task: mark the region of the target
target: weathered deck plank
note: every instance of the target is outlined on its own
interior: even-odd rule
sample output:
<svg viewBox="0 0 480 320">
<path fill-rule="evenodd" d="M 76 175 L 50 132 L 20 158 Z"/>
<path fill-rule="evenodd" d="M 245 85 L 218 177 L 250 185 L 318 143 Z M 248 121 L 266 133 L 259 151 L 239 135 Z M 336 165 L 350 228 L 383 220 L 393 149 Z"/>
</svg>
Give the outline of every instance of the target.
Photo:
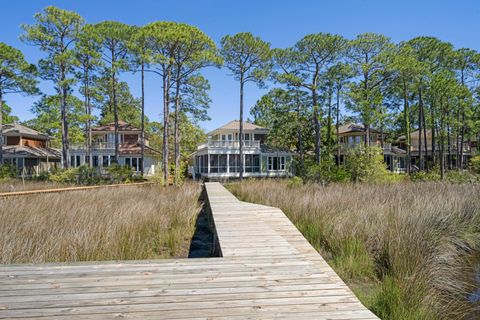
<svg viewBox="0 0 480 320">
<path fill-rule="evenodd" d="M 221 258 L 112 262 L 96 262 L 65 264 L 33 264 L 0 266 L 0 319 L 119 319 L 299 319 L 378 319 L 363 306 L 343 282 L 279 209 L 239 201 L 219 183 L 206 183 L 206 191 L 222 254 Z"/>
</svg>

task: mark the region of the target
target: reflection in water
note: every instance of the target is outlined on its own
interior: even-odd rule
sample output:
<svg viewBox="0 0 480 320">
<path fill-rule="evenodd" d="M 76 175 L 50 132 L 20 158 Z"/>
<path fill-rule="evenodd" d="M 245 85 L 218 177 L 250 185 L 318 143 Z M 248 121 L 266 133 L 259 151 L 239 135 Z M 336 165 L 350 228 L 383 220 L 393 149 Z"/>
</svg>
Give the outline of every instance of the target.
<svg viewBox="0 0 480 320">
<path fill-rule="evenodd" d="M 476 284 L 477 288 L 477 291 L 470 295 L 469 300 L 473 303 L 479 303 L 480 305 L 480 265 L 477 267 L 475 279 Z"/>
</svg>

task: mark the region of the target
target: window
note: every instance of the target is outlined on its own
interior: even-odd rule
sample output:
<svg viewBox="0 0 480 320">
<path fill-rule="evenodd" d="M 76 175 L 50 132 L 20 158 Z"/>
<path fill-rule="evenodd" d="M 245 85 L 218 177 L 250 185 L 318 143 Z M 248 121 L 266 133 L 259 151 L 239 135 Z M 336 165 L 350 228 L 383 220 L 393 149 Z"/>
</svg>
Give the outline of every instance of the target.
<svg viewBox="0 0 480 320">
<path fill-rule="evenodd" d="M 84 158 L 84 162 L 87 166 L 88 164 L 89 166 L 90 160 L 89 156 L 85 156 Z"/>
<path fill-rule="evenodd" d="M 102 166 L 105 167 L 109 167 L 109 156 L 104 156 L 106 155 L 102 156 Z"/>
<path fill-rule="evenodd" d="M 272 156 L 268 157 L 268 171 L 285 171 L 285 158 L 284 156 L 280 157 L 275 156 Z"/>
<path fill-rule="evenodd" d="M 260 172 L 260 156 L 257 154 L 246 154 L 245 157 L 245 172 Z"/>
<path fill-rule="evenodd" d="M 227 156 L 226 154 L 223 154 L 219 155 L 219 172 L 221 173 L 223 173 L 227 172 Z"/>
<path fill-rule="evenodd" d="M 138 158 L 132 158 L 132 163 L 131 167 L 134 168 L 135 171 L 139 171 L 138 163 L 140 162 Z"/>
<path fill-rule="evenodd" d="M 130 167 L 131 167 L 131 158 L 125 158 L 125 166 Z"/>
<path fill-rule="evenodd" d="M 70 165 L 71 167 L 75 167 L 75 156 L 71 155 L 70 161 Z"/>
<path fill-rule="evenodd" d="M 98 167 L 98 156 L 93 156 L 92 160 L 93 162 L 93 167 Z"/>
<path fill-rule="evenodd" d="M 109 158 L 110 158 L 109 162 L 109 166 L 114 165 L 112 164 L 117 164 L 117 163 L 116 159 L 114 155 L 110 155 Z"/>
</svg>

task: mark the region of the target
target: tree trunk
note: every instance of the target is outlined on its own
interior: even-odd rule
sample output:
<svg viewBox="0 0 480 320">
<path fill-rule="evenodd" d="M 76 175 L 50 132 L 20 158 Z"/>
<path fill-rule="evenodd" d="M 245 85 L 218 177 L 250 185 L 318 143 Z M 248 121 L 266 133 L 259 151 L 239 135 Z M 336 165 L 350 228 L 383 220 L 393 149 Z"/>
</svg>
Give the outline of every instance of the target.
<svg viewBox="0 0 480 320">
<path fill-rule="evenodd" d="M 86 126 L 86 130 L 85 134 L 86 138 L 86 155 L 88 159 L 88 164 L 89 168 L 93 168 L 93 164 L 91 152 L 91 113 L 90 102 L 89 83 L 88 66 L 84 66 L 84 96 L 85 110 L 87 117 Z"/>
<path fill-rule="evenodd" d="M 320 147 L 321 139 L 321 131 L 320 133 L 321 128 L 319 118 L 319 113 L 318 98 L 316 90 L 316 86 L 313 86 L 312 92 L 313 112 L 315 136 L 315 162 L 319 164 L 320 164 L 321 160 L 321 151 Z"/>
<path fill-rule="evenodd" d="M 144 114 L 145 100 L 144 80 L 145 64 L 143 60 L 142 59 L 141 68 L 141 143 L 141 157 L 140 161 L 141 167 L 141 175 L 143 178 L 144 172 L 144 161 L 145 139 L 145 112 Z"/>
<path fill-rule="evenodd" d="M 297 149 L 300 155 L 300 167 L 302 172 L 303 172 L 304 166 L 304 161 L 303 142 L 303 137 L 301 121 L 300 122 L 301 116 L 301 106 L 300 102 L 298 98 L 298 93 L 296 93 L 297 113 Z"/>
<path fill-rule="evenodd" d="M 60 85 L 59 87 L 61 103 L 61 119 L 62 141 L 62 158 L 64 159 L 63 166 L 66 169 L 70 167 L 69 150 L 68 124 L 67 115 L 67 99 L 68 89 L 65 83 L 65 66 L 61 64 L 60 69 Z"/>
<path fill-rule="evenodd" d="M 422 102 L 422 114 L 423 130 L 424 148 L 424 155 L 426 160 L 428 157 L 427 133 L 427 129 L 425 113 L 425 108 Z M 428 165 L 427 165 L 423 167 L 427 169 L 427 171 L 429 170 Z"/>
<path fill-rule="evenodd" d="M 333 142 L 332 136 L 332 132 L 331 128 L 332 124 L 332 107 L 333 91 L 329 91 L 328 103 L 328 107 L 327 126 L 327 139 L 328 153 L 330 154 L 332 151 L 332 140 Z"/>
<path fill-rule="evenodd" d="M 239 129 L 239 154 L 240 160 L 239 158 L 240 170 L 239 177 L 241 181 L 243 178 L 243 171 L 244 167 L 243 156 L 243 99 L 244 99 L 243 95 L 244 87 L 243 75 L 242 73 L 240 80 L 240 108 Z"/>
<path fill-rule="evenodd" d="M 419 169 L 422 170 L 424 169 L 424 162 L 422 150 L 422 126 L 423 110 L 422 89 L 420 85 L 418 94 L 419 100 L 418 121 L 418 143 L 419 163 Z"/>
<path fill-rule="evenodd" d="M 115 163 L 118 163 L 119 151 L 118 127 L 118 111 L 116 95 L 116 68 L 114 65 L 116 61 L 115 53 L 113 49 L 113 47 L 111 51 L 112 59 L 112 92 L 114 119 L 114 130 L 115 138 L 114 136 L 115 150 Z"/>
<path fill-rule="evenodd" d="M 339 127 L 339 123 L 340 109 L 339 111 L 340 105 L 340 86 L 337 87 L 336 100 L 336 135 L 337 155 L 337 165 L 340 166 L 340 156 L 341 158 L 340 152 L 341 144 L 340 146 Z"/>
<path fill-rule="evenodd" d="M 436 138 L 435 131 L 436 127 L 435 122 L 435 116 L 434 105 L 432 102 L 431 107 L 431 148 L 432 162 L 434 167 L 437 163 L 436 146 Z"/>
<path fill-rule="evenodd" d="M 2 102 L 3 96 L 1 88 L 0 91 L 0 166 L 3 165 L 3 100 Z"/>
<path fill-rule="evenodd" d="M 163 146 L 163 171 L 164 185 L 168 184 L 169 170 L 168 165 L 169 161 L 168 160 L 169 153 L 168 146 L 169 124 L 169 94 L 168 89 L 169 89 L 168 85 L 170 82 L 170 69 L 168 68 L 162 77 L 163 83 L 164 110 L 163 111 L 164 115 Z"/>
<path fill-rule="evenodd" d="M 180 180 L 180 145 L 179 122 L 180 100 L 180 81 L 178 71 L 176 79 L 175 106 L 174 132 L 174 155 L 175 161 L 174 184 L 178 184 Z"/>
<path fill-rule="evenodd" d="M 462 117 L 461 124 L 462 122 L 461 133 L 460 150 L 459 168 L 462 169 L 464 169 L 464 146 L 465 126 L 465 110 L 462 110 Z"/>
<path fill-rule="evenodd" d="M 406 168 L 407 174 L 411 174 L 411 147 L 410 126 L 409 106 L 408 104 L 407 85 L 404 79 L 403 81 L 403 87 L 404 109 L 404 123 L 405 127 L 406 145 Z"/>
<path fill-rule="evenodd" d="M 444 134 L 445 136 L 444 127 L 444 117 L 443 102 L 443 98 L 441 98 L 440 103 L 440 108 L 441 112 L 440 117 L 440 164 L 440 170 L 441 180 L 444 180 L 445 168 L 445 147 Z"/>
</svg>

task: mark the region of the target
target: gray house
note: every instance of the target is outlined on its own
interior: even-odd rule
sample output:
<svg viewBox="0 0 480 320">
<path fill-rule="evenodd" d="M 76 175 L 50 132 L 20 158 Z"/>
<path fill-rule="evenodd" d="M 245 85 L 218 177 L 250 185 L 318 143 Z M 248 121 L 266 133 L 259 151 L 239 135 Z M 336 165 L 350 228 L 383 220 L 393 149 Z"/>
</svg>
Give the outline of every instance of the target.
<svg viewBox="0 0 480 320">
<path fill-rule="evenodd" d="M 210 180 L 238 178 L 240 174 L 239 133 L 239 120 L 234 120 L 208 133 L 208 140 L 203 144 L 198 146 L 197 150 L 193 155 L 193 167 L 192 172 L 195 176 Z M 293 175 L 293 168 L 292 163 L 293 157 L 293 153 L 287 150 L 282 150 L 270 148 L 266 145 L 267 129 L 251 123 L 245 122 L 243 126 L 243 138 L 244 177 L 287 177 Z"/>
</svg>

